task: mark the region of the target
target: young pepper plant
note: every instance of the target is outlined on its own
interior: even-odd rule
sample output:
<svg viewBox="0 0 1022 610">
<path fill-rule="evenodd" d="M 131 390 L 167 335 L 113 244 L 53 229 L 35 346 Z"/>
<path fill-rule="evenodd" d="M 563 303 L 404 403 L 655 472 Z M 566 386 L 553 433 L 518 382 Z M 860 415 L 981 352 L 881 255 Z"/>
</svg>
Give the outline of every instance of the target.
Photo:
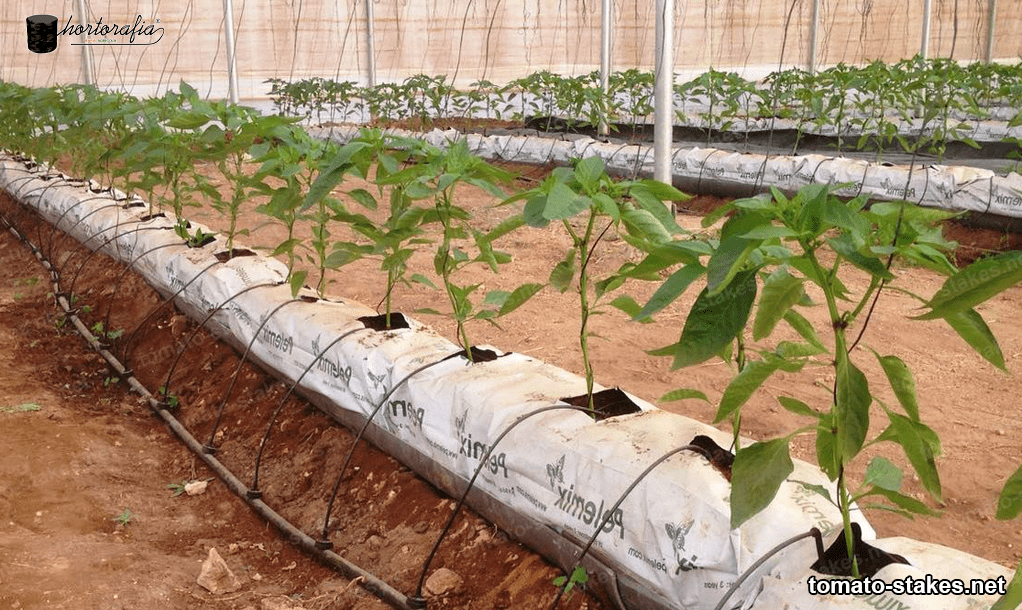
<svg viewBox="0 0 1022 610">
<path fill-rule="evenodd" d="M 885 500 L 885 507 L 905 514 L 933 512 L 923 503 L 900 492 L 902 472 L 883 456 L 871 460 L 861 485 L 853 487 L 848 478 L 848 467 L 868 445 L 890 442 L 900 446 L 927 492 L 939 502 L 942 492 L 934 458 L 941 452 L 937 434 L 921 421 L 913 374 L 899 357 L 869 350 L 879 363 L 900 407 L 900 412 L 875 396 L 863 371 L 856 365 L 857 347 L 869 322 L 869 314 L 883 289 L 905 291 L 889 284 L 896 279 L 890 264 L 899 257 L 951 277 L 934 298 L 923 302 L 934 310 L 920 318 L 929 319 L 943 315 L 954 330 L 991 363 L 1003 370 L 1004 360 L 993 336 L 974 307 L 1005 288 L 1007 280 L 1022 280 L 1022 263 L 989 284 L 971 281 L 977 272 L 956 272 L 942 252 L 951 247 L 934 223 L 951 215 L 945 212 L 920 208 L 907 203 L 879 203 L 866 210 L 864 197 L 842 202 L 827 186 L 811 185 L 790 199 L 774 188 L 772 199 L 754 198 L 734 201 L 703 220 L 708 225 L 732 210 L 735 214 L 726 222 L 704 269 L 699 262 L 689 264 L 694 274 L 706 276 L 706 285 L 692 306 L 678 342 L 652 353 L 673 356 L 675 368 L 694 365 L 741 346 L 750 323 L 753 341 L 767 341 L 783 319 L 803 341 L 778 341 L 773 349 L 757 349 L 731 381 L 721 397 L 715 422 L 739 417 L 742 406 L 776 370 L 797 371 L 808 365 L 831 367 L 835 374 L 829 404 L 817 409 L 791 396 L 776 397 L 783 408 L 808 419 L 811 423 L 784 436 L 737 448 L 732 476 L 731 527 L 737 527 L 768 505 L 793 469 L 788 443 L 796 435 L 814 432 L 818 465 L 836 485 L 836 503 L 840 509 L 854 575 L 859 573 L 852 553 L 851 504 L 868 499 Z M 824 344 L 818 331 L 795 307 L 812 305 L 804 289 L 811 283 L 822 292 L 829 316 L 824 330 L 832 334 L 833 350 Z M 870 275 L 869 286 L 855 295 L 842 280 L 853 267 Z M 890 423 L 880 435 L 867 439 L 872 412 L 879 410 Z M 827 265 L 821 259 L 825 248 L 835 260 Z M 755 307 L 759 277 L 764 284 Z M 816 489 L 830 499 L 828 490 Z"/>
<path fill-rule="evenodd" d="M 562 260 L 555 265 L 549 276 L 549 283 L 563 293 L 575 284 L 579 299 L 580 320 L 579 343 L 582 354 L 589 410 L 593 410 L 594 371 L 589 351 L 589 322 L 591 317 L 599 313 L 601 301 L 628 280 L 627 274 L 614 273 L 594 281 L 591 265 L 601 244 L 611 231 L 639 249 L 649 251 L 669 241 L 671 236 L 682 232 L 665 201 L 685 201 L 689 197 L 673 187 L 653 180 L 615 181 L 606 173 L 603 161 L 598 156 L 578 160 L 573 167 L 557 167 L 544 182 L 505 200 L 504 204 L 525 200 L 520 222 L 536 228 L 543 228 L 553 221 L 560 221 L 571 238 L 571 244 Z M 638 309 L 628 297 L 620 297 L 609 304 L 632 314 Z M 569 221 L 581 214 L 582 225 L 579 229 Z"/>
<path fill-rule="evenodd" d="M 456 193 L 460 186 L 473 186 L 501 199 L 507 198 L 497 184 L 509 182 L 514 175 L 489 164 L 471 153 L 465 140 L 458 140 L 441 149 L 427 145 L 418 162 L 390 176 L 382 184 L 400 184 L 404 194 L 412 200 L 431 199 L 437 220 L 442 226 L 442 238 L 434 256 L 434 271 L 441 279 L 451 307 L 450 315 L 455 322 L 457 339 L 471 361 L 473 344 L 467 335 L 467 322 L 481 320 L 496 324 L 495 319 L 509 313 L 524 304 L 542 288 L 542 284 L 528 283 L 519 286 L 512 291 L 489 291 L 478 308 L 472 297 L 483 284 L 460 285 L 455 277 L 458 272 L 472 264 L 486 264 L 495 275 L 500 265 L 511 261 L 511 255 L 494 249 L 493 241 L 522 225 L 516 218 L 501 224 L 487 234 L 470 225 L 470 212 L 456 202 Z M 475 244 L 475 256 L 471 256 L 463 245 L 470 240 Z M 444 315 L 434 309 L 420 309 L 425 314 Z"/>
</svg>

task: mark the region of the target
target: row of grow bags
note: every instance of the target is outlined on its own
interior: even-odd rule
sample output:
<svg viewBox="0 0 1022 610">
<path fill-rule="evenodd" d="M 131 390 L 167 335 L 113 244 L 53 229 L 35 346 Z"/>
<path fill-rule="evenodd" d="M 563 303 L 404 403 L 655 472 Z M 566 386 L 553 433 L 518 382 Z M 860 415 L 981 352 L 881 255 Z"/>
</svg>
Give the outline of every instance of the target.
<svg viewBox="0 0 1022 610">
<path fill-rule="evenodd" d="M 639 412 L 596 422 L 564 401 L 585 391 L 584 379 L 531 357 L 493 350 L 497 358 L 469 363 L 454 344 L 412 319 L 407 329 L 372 331 L 358 320 L 375 311 L 349 300 L 292 299 L 282 262 L 257 256 L 217 260 L 224 247 L 220 240 L 192 249 L 173 234 L 174 218 L 143 218 L 144 209 L 119 205 L 111 195 L 97 196 L 93 188 L 42 176 L 44 171 L 8 157 L 0 161 L 0 186 L 73 237 L 132 266 L 162 295 L 179 292 L 174 303 L 192 319 L 203 320 L 223 303 L 231 302 L 208 319 L 208 329 L 239 349 L 252 345 L 251 357 L 283 380 L 300 380 L 300 391 L 341 423 L 360 428 L 367 423 L 368 438 L 448 493 L 459 496 L 477 469 L 481 474 L 468 498 L 472 507 L 526 544 L 569 570 L 589 540 L 595 541 L 585 564 L 595 585 L 620 608 L 706 609 L 877 608 L 877 596 L 806 595 L 807 578 L 827 578 L 844 544 L 833 545 L 842 521 L 839 511 L 811 486 L 829 486 L 825 474 L 800 460 L 771 505 L 737 529 L 730 529 L 728 468 L 705 450 L 681 450 L 695 445 L 729 447 L 731 436 L 700 422 L 663 411 L 629 394 Z M 866 554 L 881 557 L 878 577 L 934 574 L 948 578 L 1007 578 L 1007 569 L 947 548 L 898 538 L 879 540 L 861 514 L 855 513 L 858 528 L 874 550 Z M 889 595 L 904 607 L 963 609 L 988 607 L 995 596 L 922 598 Z M 823 534 L 816 541 L 805 535 L 814 528 Z M 137 230 L 143 221 L 147 227 L 165 226 L 166 230 Z"/>
</svg>

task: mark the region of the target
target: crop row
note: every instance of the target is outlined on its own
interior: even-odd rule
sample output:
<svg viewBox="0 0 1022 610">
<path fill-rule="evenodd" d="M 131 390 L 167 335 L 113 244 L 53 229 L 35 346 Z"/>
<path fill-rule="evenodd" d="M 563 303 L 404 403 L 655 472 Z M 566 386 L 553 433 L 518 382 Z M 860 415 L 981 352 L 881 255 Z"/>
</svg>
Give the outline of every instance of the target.
<svg viewBox="0 0 1022 610">
<path fill-rule="evenodd" d="M 940 453 L 939 438 L 922 420 L 912 373 L 899 357 L 856 349 L 879 297 L 896 277 L 895 259 L 907 260 L 949 278 L 931 299 L 909 293 L 929 309 L 918 319 L 943 319 L 989 363 L 1004 370 L 1004 354 L 975 306 L 1022 280 L 1022 252 L 1005 253 L 957 271 L 944 254 L 952 247 L 934 224 L 952 214 L 900 202 L 868 204 L 866 196 L 843 202 L 825 185 L 810 185 L 791 198 L 774 189 L 770 197 L 735 200 L 703 220 L 708 225 L 730 214 L 715 238 L 696 238 L 683 232 L 664 203 L 687 197 L 672 187 L 651 180 L 612 181 L 598 156 L 556 169 L 535 187 L 509 195 L 502 189 L 514 176 L 474 156 L 463 139 L 441 148 L 368 129 L 344 145 L 311 138 L 294 117 L 261 115 L 250 108 L 201 99 L 190 85 L 149 100 L 75 85 L 39 90 L 0 82 L 0 140 L 6 149 L 145 197 L 152 215 L 172 207 L 178 235 L 191 246 L 200 246 L 212 238 L 186 220 L 186 210 L 207 205 L 223 216 L 227 253 L 233 253 L 242 204 L 258 196 L 265 201 L 257 210 L 285 228 L 287 237 L 274 247 L 273 255 L 287 258 L 291 286 L 296 295 L 308 277 L 294 265 L 301 256 L 318 272 L 317 291 L 324 293 L 327 272 L 362 258 L 380 262 L 382 306 L 390 323 L 390 296 L 396 285 L 420 282 L 443 291 L 460 345 L 472 356 L 467 326 L 476 321 L 496 322 L 546 287 L 578 293 L 579 341 L 591 407 L 595 373 L 588 355 L 588 320 L 609 306 L 637 321 L 649 321 L 693 285 L 705 284 L 684 320 L 678 341 L 649 353 L 672 358 L 675 369 L 721 358 L 737 371 L 720 399 L 716 420 L 733 426 L 732 527 L 736 527 L 769 504 L 793 468 L 788 445 L 796 435 L 815 435 L 816 461 L 837 487 L 817 490 L 840 506 L 851 552 L 851 512 L 858 501 L 878 501 L 897 513 L 932 512 L 927 505 L 901 492 L 902 472 L 885 457 L 872 458 L 861 483 L 851 481 L 846 468 L 872 444 L 890 441 L 901 448 L 926 491 L 939 503 L 942 491 L 934 457 Z M 775 372 L 833 369 L 833 402 L 811 406 L 789 396 L 777 396 L 780 406 L 806 419 L 807 425 L 778 438 L 741 446 L 741 409 Z M 560 225 L 570 238 L 564 254 L 550 264 L 549 279 L 498 292 L 464 280 L 463 269 L 475 265 L 497 272 L 512 258 L 494 243 L 511 232 Z M 458 199 L 461 188 L 482 188 L 512 210 L 507 219 L 484 231 Z M 636 260 L 598 278 L 590 263 L 615 235 L 637 250 Z M 873 357 L 878 361 L 899 405 L 889 407 L 875 398 L 856 360 Z M 1022 514 L 1021 468 L 1005 484 L 997 517 L 1007 519 Z M 654 281 L 659 287 L 644 306 L 620 291 L 628 282 Z M 816 306 L 809 289 L 821 294 L 829 315 L 817 329 L 797 309 Z M 410 268 L 413 253 L 432 251 L 433 273 L 442 286 Z M 848 288 L 848 272 L 869 274 L 870 284 L 858 294 Z M 661 400 L 708 399 L 701 391 L 681 388 Z M 869 438 L 871 413 L 890 422 L 881 434 Z M 778 340 L 774 331 L 784 325 L 795 331 L 799 340 Z M 310 228 L 311 240 L 297 239 L 299 224 Z M 213 167 L 214 177 L 196 170 L 197 166 Z"/>
<path fill-rule="evenodd" d="M 837 133 L 837 150 L 876 150 L 879 159 L 885 149 L 898 145 L 904 150 L 913 150 L 906 140 L 910 136 L 926 141 L 922 149 L 941 158 L 952 140 L 978 147 L 974 137 L 977 121 L 990 119 L 1005 122 L 1007 127 L 1022 126 L 1022 115 L 1015 111 L 1022 106 L 1022 63 L 1014 65 L 979 63 L 961 65 L 949 59 L 924 59 L 917 57 L 890 64 L 877 61 L 861 68 L 840 64 L 815 74 L 799 69 L 772 72 L 761 82 L 748 81 L 737 74 L 712 69 L 691 80 L 674 86 L 677 123 L 705 128 L 708 145 L 715 132 L 735 130 L 749 131 L 775 126 L 774 118 L 794 126 L 798 134 L 830 132 Z M 458 89 L 444 76 L 415 75 L 399 83 L 388 82 L 365 88 L 354 82 L 315 78 L 291 82 L 271 78 L 271 96 L 281 113 L 360 122 L 416 119 L 426 126 L 438 119 L 478 117 L 515 121 L 537 116 L 555 116 L 581 126 L 641 124 L 647 122 L 653 110 L 654 73 L 631 69 L 610 74 L 608 92 L 602 90 L 597 72 L 569 77 L 542 70 L 499 86 L 486 80 L 475 81 L 468 89 Z"/>
</svg>

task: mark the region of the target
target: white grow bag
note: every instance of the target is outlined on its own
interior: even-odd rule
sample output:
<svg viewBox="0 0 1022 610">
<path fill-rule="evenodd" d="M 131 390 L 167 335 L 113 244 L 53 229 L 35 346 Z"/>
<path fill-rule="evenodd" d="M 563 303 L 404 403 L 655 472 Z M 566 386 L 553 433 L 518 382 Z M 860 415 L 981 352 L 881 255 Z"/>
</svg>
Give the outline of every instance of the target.
<svg viewBox="0 0 1022 610">
<path fill-rule="evenodd" d="M 578 549 L 610 514 L 588 561 L 605 592 L 628 607 L 712 610 L 738 576 L 780 542 L 815 527 L 827 532 L 827 543 L 835 538 L 842 517 L 833 505 L 793 480 L 828 486 L 826 475 L 801 460 L 770 506 L 736 530 L 729 530 L 729 482 L 699 454 L 683 451 L 656 468 L 615 511 L 612 507 L 620 494 L 653 460 L 703 434 L 727 448 L 731 436 L 704 424 L 634 399 L 643 412 L 595 423 L 586 414 L 564 410 L 550 411 L 523 421 L 494 451 L 468 500 L 475 509 L 560 564 L 570 566 Z M 273 284 L 241 294 L 210 319 L 210 330 L 241 350 L 254 340 L 250 356 L 285 380 L 295 380 L 321 355 L 301 381 L 300 391 L 342 423 L 359 426 L 384 396 L 413 371 L 457 352 L 458 347 L 413 320 L 410 329 L 382 332 L 364 330 L 356 318 L 376 312 L 358 303 L 326 301 L 290 303 L 267 320 L 267 314 L 291 298 L 282 262 L 261 257 L 236 258 L 210 268 L 218 243 L 197 250 L 172 244 L 142 256 L 148 250 L 180 241 L 170 229 L 173 219 L 156 219 L 140 225 L 165 228 L 135 231 L 128 221 L 142 217 L 145 208 L 122 208 L 82 187 L 24 179 L 24 165 L 0 158 L 0 185 L 80 240 L 96 248 L 120 232 L 103 250 L 136 269 L 164 296 L 185 288 L 174 303 L 198 321 L 243 289 L 260 284 Z M 418 373 L 391 394 L 368 430 L 369 438 L 451 495 L 460 493 L 494 439 L 521 415 L 585 392 L 583 378 L 521 354 L 510 354 L 491 362 L 470 365 L 461 357 L 449 359 Z M 797 548 L 776 555 L 763 567 L 764 573 L 801 576 L 809 563 Z M 754 600 L 763 586 L 750 578 L 731 600 L 731 608 L 772 607 Z M 868 541 L 876 536 L 859 513 L 854 514 Z M 329 348 L 342 333 L 356 331 Z"/>
<path fill-rule="evenodd" d="M 989 170 L 933 164 L 913 168 L 874 163 L 862 160 L 821 155 L 767 155 L 706 148 L 676 148 L 672 158 L 672 173 L 674 184 L 683 190 L 700 191 L 711 187 L 741 196 L 764 191 L 770 184 L 791 193 L 808 184 L 851 184 L 837 191 L 842 196 L 868 195 L 876 200 L 906 200 L 924 206 L 959 211 L 975 211 L 1022 219 L 1022 176 L 1016 173 L 1001 176 Z M 574 158 L 596 155 L 603 159 L 609 171 L 627 175 L 652 175 L 654 158 L 652 146 L 613 144 L 578 136 L 562 139 L 527 136 L 462 134 L 454 130 L 423 133 L 392 129 L 386 132 L 405 137 L 421 138 L 440 148 L 459 138 L 465 138 L 474 153 L 489 160 L 512 161 L 541 165 L 552 163 L 564 165 Z M 354 127 L 311 128 L 307 129 L 313 136 L 345 142 L 358 136 L 359 129 Z"/>
</svg>

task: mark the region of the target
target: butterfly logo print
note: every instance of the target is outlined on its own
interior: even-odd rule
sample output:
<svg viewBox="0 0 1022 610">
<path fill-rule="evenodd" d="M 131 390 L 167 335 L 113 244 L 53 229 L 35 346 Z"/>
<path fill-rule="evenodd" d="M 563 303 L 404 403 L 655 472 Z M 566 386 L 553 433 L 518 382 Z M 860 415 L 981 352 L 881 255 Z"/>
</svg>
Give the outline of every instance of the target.
<svg viewBox="0 0 1022 610">
<path fill-rule="evenodd" d="M 563 472 L 565 460 L 565 455 L 562 455 L 555 464 L 547 464 L 546 468 L 547 474 L 551 489 L 555 489 L 556 483 L 563 483 Z"/>
<path fill-rule="evenodd" d="M 694 518 L 683 525 L 677 525 L 670 523 L 665 524 L 665 529 L 667 534 L 671 541 L 676 557 L 678 557 L 678 566 L 675 572 L 677 574 L 683 571 L 689 571 L 697 567 L 693 562 L 698 558 L 694 554 L 689 558 L 684 558 L 685 548 L 686 536 L 694 525 Z"/>
</svg>

